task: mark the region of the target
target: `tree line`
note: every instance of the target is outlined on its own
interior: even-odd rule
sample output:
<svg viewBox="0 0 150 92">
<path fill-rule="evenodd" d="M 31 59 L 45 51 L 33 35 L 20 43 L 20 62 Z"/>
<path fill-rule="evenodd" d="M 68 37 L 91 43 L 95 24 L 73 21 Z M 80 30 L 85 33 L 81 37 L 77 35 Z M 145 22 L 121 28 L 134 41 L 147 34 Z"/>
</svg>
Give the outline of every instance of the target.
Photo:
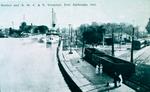
<svg viewBox="0 0 150 92">
<path fill-rule="evenodd" d="M 20 26 L 19 25 L 19 30 L 25 33 L 30 33 L 32 29 L 33 31 L 33 33 L 39 33 L 43 34 L 47 32 L 45 31 L 48 31 L 48 27 L 44 25 L 37 26 L 30 24 L 32 25 L 27 25 L 26 22 L 22 22 Z"/>
<path fill-rule="evenodd" d="M 21 37 L 28 36 L 28 33 L 37 34 L 44 34 L 49 30 L 47 26 L 46 25 L 42 25 L 36 26 L 38 25 L 34 25 L 30 24 L 32 25 L 27 25 L 27 23 L 26 22 L 22 22 L 19 27 L 19 29 L 15 29 L 11 27 L 9 29 L 8 35 L 14 37 Z"/>
<path fill-rule="evenodd" d="M 97 45 L 103 42 L 101 41 L 104 41 L 104 37 L 107 35 L 110 35 L 111 37 L 112 31 L 115 33 L 119 33 L 117 34 L 121 33 L 124 34 L 124 33 L 131 36 L 132 35 L 133 27 L 135 31 L 135 35 L 137 38 L 142 36 L 142 35 L 138 30 L 138 26 L 134 27 L 132 24 L 122 23 L 116 24 L 118 23 L 107 23 L 99 24 L 95 22 L 94 22 L 90 24 L 83 24 L 79 26 L 78 30 L 79 34 L 78 32 L 78 38 L 82 41 L 83 41 L 88 44 L 95 45 Z"/>
</svg>

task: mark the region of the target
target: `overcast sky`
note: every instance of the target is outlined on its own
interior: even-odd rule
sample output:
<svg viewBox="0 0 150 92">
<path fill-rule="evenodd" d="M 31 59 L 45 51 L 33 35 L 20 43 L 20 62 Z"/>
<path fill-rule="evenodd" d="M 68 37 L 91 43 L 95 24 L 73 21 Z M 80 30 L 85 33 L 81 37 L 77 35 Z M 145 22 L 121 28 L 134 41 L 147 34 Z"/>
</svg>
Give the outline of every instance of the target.
<svg viewBox="0 0 150 92">
<path fill-rule="evenodd" d="M 20 6 L 19 7 L 9 6 L 0 6 L 0 27 L 12 27 L 12 21 L 14 24 L 15 28 L 19 28 L 18 27 L 23 20 L 24 20 L 29 24 L 34 23 L 32 24 L 39 25 L 43 24 L 49 26 L 51 25 L 51 10 L 53 7 L 56 13 L 57 21 L 58 26 L 62 27 L 63 26 L 68 26 L 68 24 L 72 24 L 75 27 L 81 25 L 79 24 L 95 22 L 101 23 L 106 22 L 104 23 L 110 22 L 114 22 L 118 23 L 123 22 L 130 23 L 139 26 L 142 31 L 147 24 L 147 23 L 150 17 L 150 0 L 0 0 L 0 4 L 11 4 L 9 5 L 19 4 Z M 63 4 L 66 3 L 71 3 L 69 4 L 76 3 L 85 4 L 96 3 L 96 6 L 64 6 Z M 61 4 L 63 5 L 61 6 L 48 6 L 45 4 Z M 31 4 L 29 5 L 35 4 L 35 6 L 26 6 L 22 7 L 21 8 L 21 4 Z M 43 7 L 44 6 L 37 7 L 37 4 L 44 4 L 47 6 Z"/>
</svg>

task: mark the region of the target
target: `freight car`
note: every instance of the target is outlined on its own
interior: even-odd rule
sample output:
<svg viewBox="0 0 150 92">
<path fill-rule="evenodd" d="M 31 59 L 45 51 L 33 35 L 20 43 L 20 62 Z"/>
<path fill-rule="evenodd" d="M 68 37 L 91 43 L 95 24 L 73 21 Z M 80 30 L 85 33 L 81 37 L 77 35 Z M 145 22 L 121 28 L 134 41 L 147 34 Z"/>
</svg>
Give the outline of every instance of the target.
<svg viewBox="0 0 150 92">
<path fill-rule="evenodd" d="M 139 40 L 134 40 L 133 43 L 133 48 L 134 50 L 138 50 L 146 46 L 146 41 L 142 39 L 137 39 Z"/>
<path fill-rule="evenodd" d="M 125 77 L 123 78 L 127 78 L 131 76 L 135 71 L 135 66 L 134 64 L 124 60 L 114 57 L 108 55 L 103 52 L 97 50 L 93 48 L 86 48 L 85 51 L 85 59 L 91 64 L 95 67 L 97 65 L 102 64 L 103 66 L 103 71 L 108 74 L 108 75 L 113 76 L 113 75 L 116 71 L 118 74 L 121 74 Z"/>
</svg>

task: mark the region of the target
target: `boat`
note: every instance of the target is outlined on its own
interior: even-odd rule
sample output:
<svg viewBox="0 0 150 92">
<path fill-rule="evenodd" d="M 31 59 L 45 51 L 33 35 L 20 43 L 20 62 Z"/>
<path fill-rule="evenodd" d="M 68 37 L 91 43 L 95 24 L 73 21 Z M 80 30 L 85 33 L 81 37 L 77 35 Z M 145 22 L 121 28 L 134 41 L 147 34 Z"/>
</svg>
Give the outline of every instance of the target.
<svg viewBox="0 0 150 92">
<path fill-rule="evenodd" d="M 46 43 L 49 44 L 58 43 L 59 39 L 60 39 L 59 34 L 59 29 L 60 28 L 56 27 L 55 18 L 55 13 L 52 7 L 52 23 L 51 28 L 47 31 L 46 36 Z"/>
</svg>

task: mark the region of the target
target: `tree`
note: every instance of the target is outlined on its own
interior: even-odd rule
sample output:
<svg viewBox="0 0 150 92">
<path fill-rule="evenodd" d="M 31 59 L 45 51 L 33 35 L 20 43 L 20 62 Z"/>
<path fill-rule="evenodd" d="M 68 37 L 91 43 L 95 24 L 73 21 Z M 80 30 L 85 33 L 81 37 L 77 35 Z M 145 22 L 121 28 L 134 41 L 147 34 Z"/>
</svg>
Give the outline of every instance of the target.
<svg viewBox="0 0 150 92">
<path fill-rule="evenodd" d="M 33 29 L 33 33 L 36 33 L 37 35 L 38 31 L 38 27 L 36 25 Z"/>
<path fill-rule="evenodd" d="M 32 28 L 32 26 L 31 25 L 28 25 L 25 27 L 25 31 L 26 33 L 30 33 L 30 31 Z"/>
<path fill-rule="evenodd" d="M 21 31 L 26 32 L 26 26 L 27 26 L 26 22 L 22 22 L 19 28 L 20 28 Z"/>
<path fill-rule="evenodd" d="M 150 33 L 150 19 L 149 17 L 149 21 L 146 27 L 147 32 Z"/>
<path fill-rule="evenodd" d="M 79 32 L 78 31 L 79 36 L 79 40 L 83 41 L 84 39 L 83 34 L 86 30 L 87 32 L 87 27 L 90 25 L 83 24 L 79 26 L 81 27 L 78 28 Z"/>
<path fill-rule="evenodd" d="M 9 29 L 9 36 L 13 33 L 12 30 L 11 26 Z"/>
<path fill-rule="evenodd" d="M 87 44 L 91 44 L 93 46 L 97 45 L 102 41 L 103 37 L 103 33 L 105 33 L 105 30 L 102 25 L 98 25 L 97 23 L 93 23 L 90 25 L 88 25 L 84 26 L 86 25 L 81 25 L 79 28 L 79 29 L 82 34 L 82 40 L 84 40 Z"/>
<path fill-rule="evenodd" d="M 38 29 L 41 34 L 47 33 L 45 32 L 48 31 L 48 27 L 44 25 L 40 25 L 42 26 L 38 26 Z"/>
</svg>

